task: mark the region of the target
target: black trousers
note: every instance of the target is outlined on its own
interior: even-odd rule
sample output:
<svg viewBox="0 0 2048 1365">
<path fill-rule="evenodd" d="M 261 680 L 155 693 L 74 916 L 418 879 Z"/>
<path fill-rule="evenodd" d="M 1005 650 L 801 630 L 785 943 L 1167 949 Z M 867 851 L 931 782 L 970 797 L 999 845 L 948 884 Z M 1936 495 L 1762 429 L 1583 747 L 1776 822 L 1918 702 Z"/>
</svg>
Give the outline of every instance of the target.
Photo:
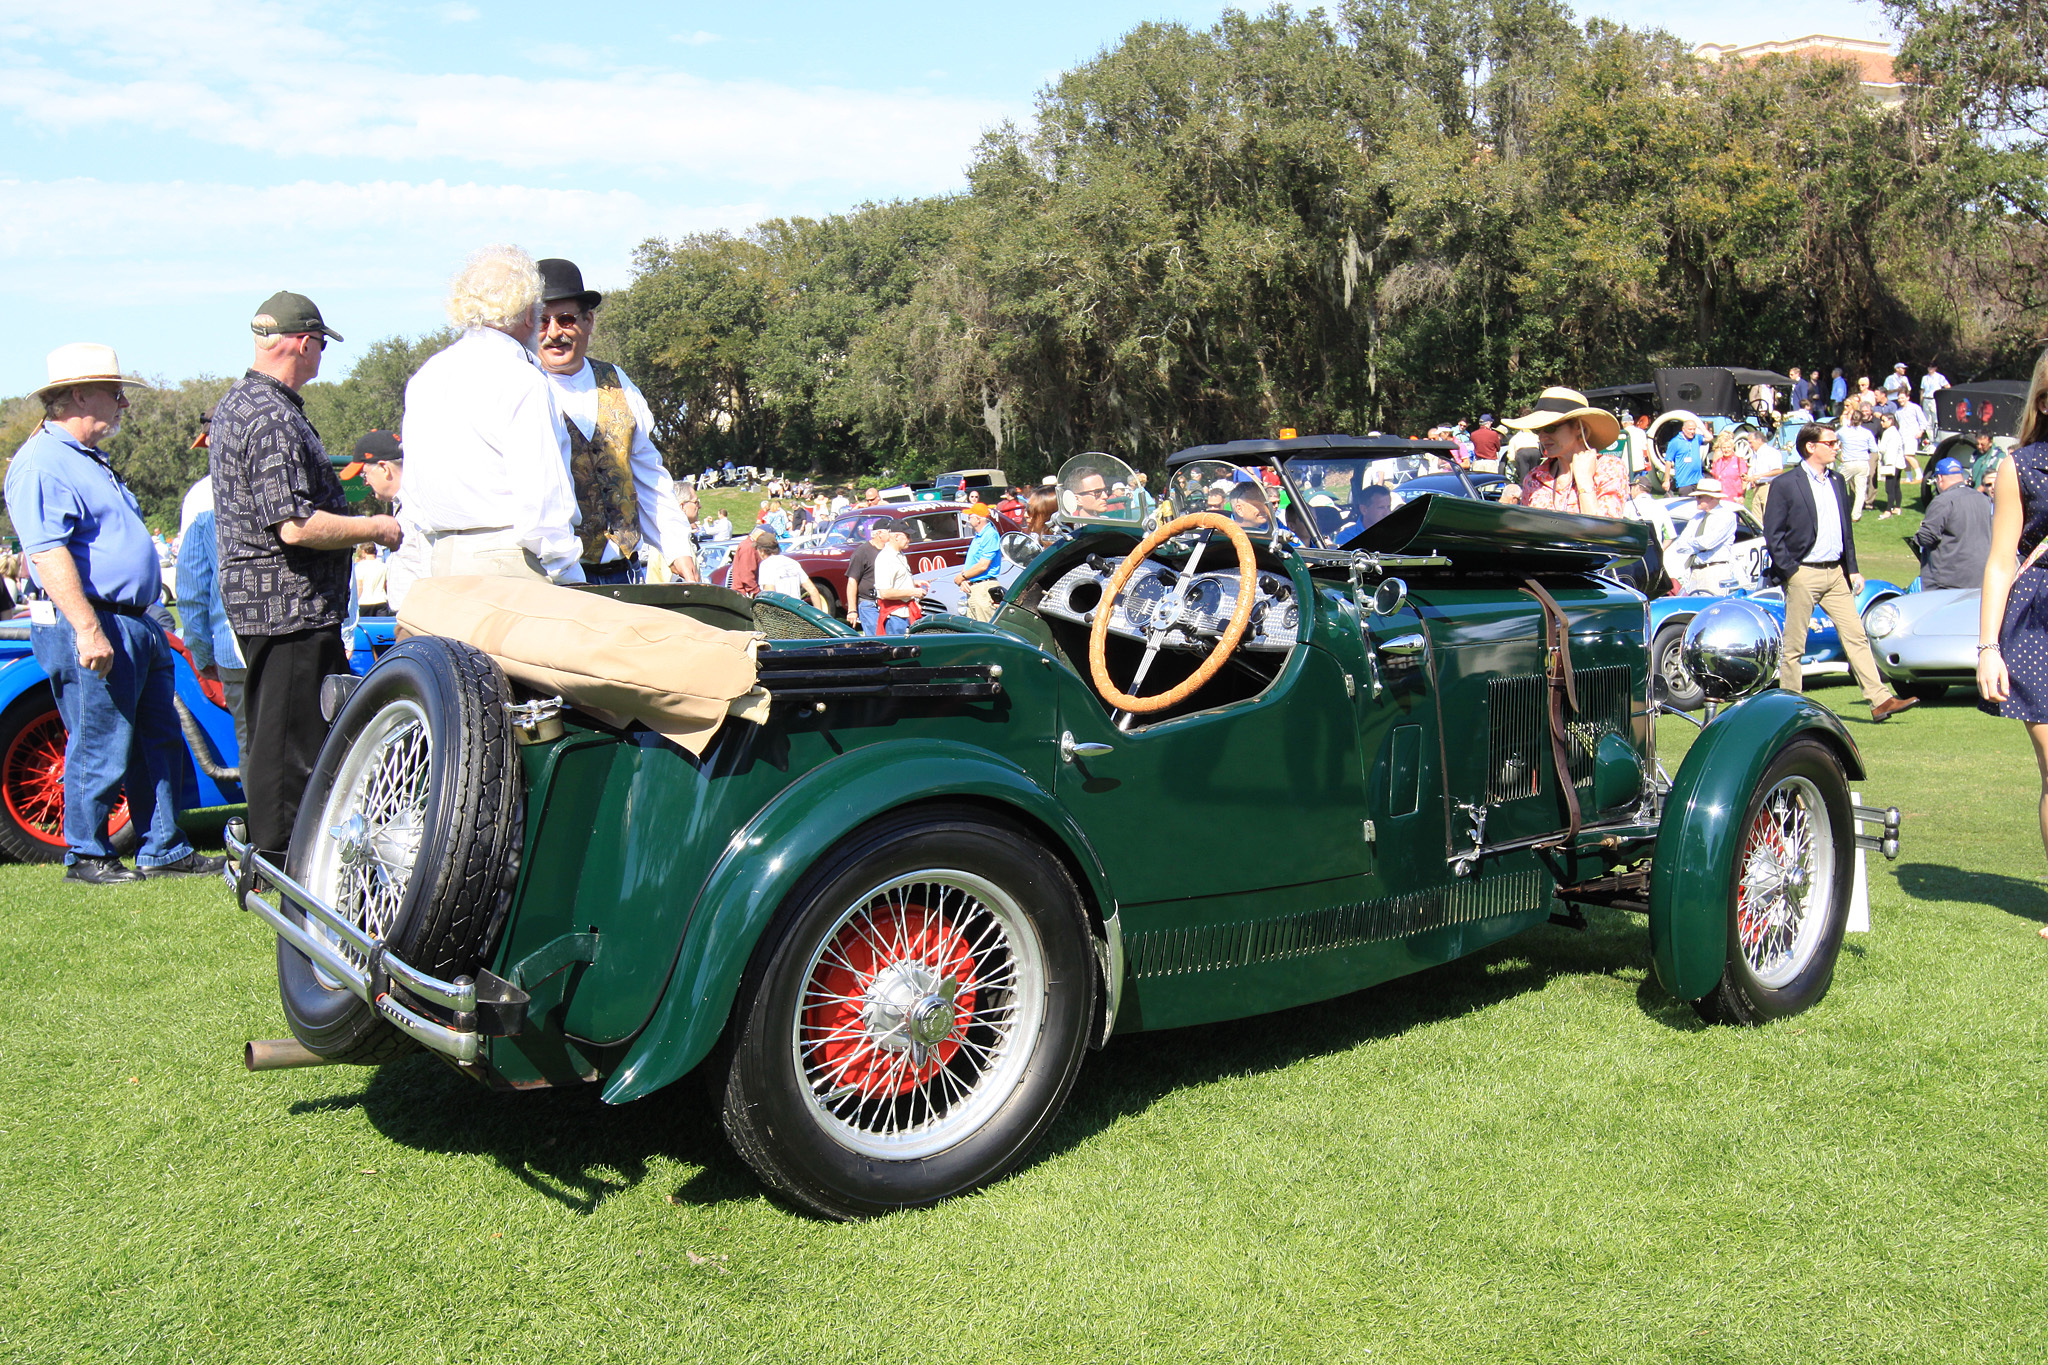
<svg viewBox="0 0 2048 1365">
<path fill-rule="evenodd" d="M 348 658 L 338 628 L 332 626 L 280 635 L 238 637 L 247 666 L 244 689 L 250 749 L 242 757 L 243 785 L 249 808 L 247 826 L 253 847 L 272 853 L 286 852 L 304 791 L 329 727 L 320 710 L 320 686 L 326 675 L 349 672 Z"/>
</svg>

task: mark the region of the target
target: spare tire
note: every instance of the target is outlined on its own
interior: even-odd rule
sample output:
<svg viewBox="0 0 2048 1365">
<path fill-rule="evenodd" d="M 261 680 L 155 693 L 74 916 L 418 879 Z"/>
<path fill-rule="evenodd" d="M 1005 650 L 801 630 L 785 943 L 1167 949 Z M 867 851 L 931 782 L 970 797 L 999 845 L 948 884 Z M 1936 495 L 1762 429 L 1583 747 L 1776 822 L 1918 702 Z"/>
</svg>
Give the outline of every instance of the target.
<svg viewBox="0 0 2048 1365">
<path fill-rule="evenodd" d="M 485 962 L 506 915 L 516 879 L 523 827 L 523 788 L 507 707 L 512 698 L 503 672 L 491 657 L 470 645 L 440 637 L 418 637 L 393 647 L 361 681 L 336 718 L 309 781 L 294 829 L 286 868 L 296 880 L 410 965 L 445 980 L 476 972 Z M 335 1062 L 375 1064 L 412 1050 L 413 1042 L 300 952 L 279 940 L 279 994 L 293 1034 L 307 1049 Z"/>
</svg>

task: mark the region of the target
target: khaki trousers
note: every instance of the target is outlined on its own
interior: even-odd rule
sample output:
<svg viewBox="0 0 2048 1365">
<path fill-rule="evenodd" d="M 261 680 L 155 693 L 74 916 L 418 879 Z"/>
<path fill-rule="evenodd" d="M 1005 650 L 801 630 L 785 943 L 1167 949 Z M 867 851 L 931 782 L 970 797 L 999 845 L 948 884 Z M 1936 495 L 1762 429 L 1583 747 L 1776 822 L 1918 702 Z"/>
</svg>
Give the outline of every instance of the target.
<svg viewBox="0 0 2048 1365">
<path fill-rule="evenodd" d="M 1825 569 L 1800 567 L 1785 585 L 1785 622 L 1780 669 L 1780 687 L 1795 693 L 1802 690 L 1801 660 L 1815 605 L 1825 609 L 1833 622 L 1853 674 L 1867 701 L 1874 707 L 1893 696 L 1880 678 L 1857 608 L 1856 595 L 1842 566 Z"/>
<path fill-rule="evenodd" d="M 1869 462 L 1852 464 L 1846 462 L 1839 465 L 1836 472 L 1843 478 L 1850 496 L 1850 513 L 1852 521 L 1860 519 L 1870 499 L 1872 468 Z"/>
<path fill-rule="evenodd" d="M 549 581 L 549 577 L 536 555 L 518 544 L 518 535 L 509 528 L 426 533 L 431 576 L 472 576 L 527 578 Z"/>
<path fill-rule="evenodd" d="M 984 622 L 992 620 L 997 606 L 993 599 L 990 582 L 976 582 L 968 585 L 968 593 L 965 605 L 965 614 L 973 620 Z"/>
</svg>

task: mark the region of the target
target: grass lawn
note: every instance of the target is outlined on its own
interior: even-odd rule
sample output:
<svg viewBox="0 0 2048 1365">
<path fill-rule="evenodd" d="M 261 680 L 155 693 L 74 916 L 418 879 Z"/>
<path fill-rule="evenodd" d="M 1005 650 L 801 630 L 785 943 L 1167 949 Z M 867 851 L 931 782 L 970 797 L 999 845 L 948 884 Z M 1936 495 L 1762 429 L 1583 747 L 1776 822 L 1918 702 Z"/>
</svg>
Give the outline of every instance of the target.
<svg viewBox="0 0 2048 1365">
<path fill-rule="evenodd" d="M 242 1041 L 282 1035 L 269 936 L 212 881 L 73 891 L 48 867 L 0 866 L 0 1059 L 14 1079 L 0 1105 L 0 1358 L 22 1361 L 940 1361 L 987 1360 L 1908 1362 L 2048 1359 L 2048 1197 L 2043 1196 L 2043 858 L 2033 818 L 2036 778 L 2020 730 L 1950 698 L 1876 728 L 1846 677 L 1812 689 L 1846 715 L 1872 770 L 1863 792 L 1908 812 L 1901 861 L 1870 860 L 1874 932 L 1851 939 L 1828 998 L 1807 1016 L 1759 1030 L 1707 1028 L 1653 984 L 1641 922 L 1600 912 L 1587 933 L 1545 926 L 1478 956 L 1365 993 L 1259 1020 L 1115 1040 L 1087 1061 L 1070 1105 L 1034 1161 L 996 1188 L 934 1209 L 851 1226 L 822 1224 L 768 1201 L 724 1142 L 692 1082 L 615 1111 L 582 1092 L 495 1097 L 421 1056 L 378 1069 L 243 1073 Z M 1662 722 L 1671 766 L 1691 727 Z"/>
</svg>

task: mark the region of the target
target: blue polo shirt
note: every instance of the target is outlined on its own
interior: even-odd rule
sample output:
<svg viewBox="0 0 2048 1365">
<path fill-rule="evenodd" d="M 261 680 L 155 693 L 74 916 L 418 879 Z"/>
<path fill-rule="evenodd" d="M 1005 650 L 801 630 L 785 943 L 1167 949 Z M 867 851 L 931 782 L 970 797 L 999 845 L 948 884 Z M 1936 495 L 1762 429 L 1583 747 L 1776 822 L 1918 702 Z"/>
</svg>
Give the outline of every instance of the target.
<svg viewBox="0 0 2048 1365">
<path fill-rule="evenodd" d="M 967 552 L 963 568 L 986 562 L 988 566 L 986 570 L 969 578 L 968 583 L 993 581 L 1000 576 L 1002 561 L 1001 536 L 992 520 L 975 535 Z"/>
<path fill-rule="evenodd" d="M 1665 453 L 1673 468 L 1673 483 L 1680 488 L 1689 487 L 1699 482 L 1703 476 L 1704 454 L 1707 447 L 1707 433 L 1703 431 L 1698 435 L 1689 439 L 1682 433 L 1668 441 Z"/>
<path fill-rule="evenodd" d="M 162 586 L 159 558 L 134 496 L 99 453 L 75 441 L 64 430 L 45 421 L 19 449 L 5 472 L 4 501 L 26 556 L 63 546 L 70 552 L 90 598 L 143 609 L 158 600 Z M 38 589 L 44 586 L 31 561 L 30 574 Z"/>
</svg>

